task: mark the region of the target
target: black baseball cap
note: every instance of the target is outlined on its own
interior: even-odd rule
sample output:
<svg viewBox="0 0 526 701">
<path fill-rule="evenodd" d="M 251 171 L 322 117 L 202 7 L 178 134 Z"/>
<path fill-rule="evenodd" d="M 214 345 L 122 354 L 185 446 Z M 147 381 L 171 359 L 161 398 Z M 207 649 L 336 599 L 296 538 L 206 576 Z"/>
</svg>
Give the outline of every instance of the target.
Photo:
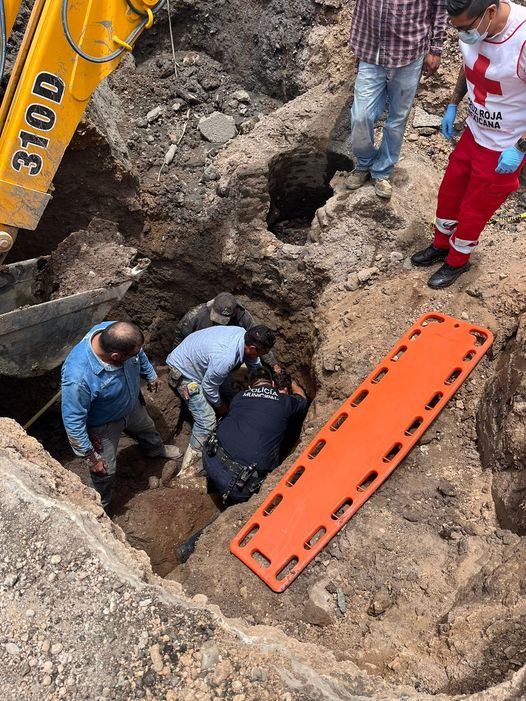
<svg viewBox="0 0 526 701">
<path fill-rule="evenodd" d="M 225 292 L 220 292 L 214 299 L 210 308 L 210 318 L 212 322 L 222 325 L 228 325 L 237 305 L 237 300 L 231 293 Z"/>
</svg>

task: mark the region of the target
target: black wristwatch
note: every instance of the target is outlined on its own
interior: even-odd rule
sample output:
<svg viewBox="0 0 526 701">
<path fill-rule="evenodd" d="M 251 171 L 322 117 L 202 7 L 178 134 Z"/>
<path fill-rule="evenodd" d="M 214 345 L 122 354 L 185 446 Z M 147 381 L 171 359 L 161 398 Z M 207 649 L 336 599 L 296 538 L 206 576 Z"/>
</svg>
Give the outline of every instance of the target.
<svg viewBox="0 0 526 701">
<path fill-rule="evenodd" d="M 521 137 L 522 138 L 519 138 L 515 145 L 516 148 L 520 151 L 526 154 L 526 139 Z"/>
</svg>

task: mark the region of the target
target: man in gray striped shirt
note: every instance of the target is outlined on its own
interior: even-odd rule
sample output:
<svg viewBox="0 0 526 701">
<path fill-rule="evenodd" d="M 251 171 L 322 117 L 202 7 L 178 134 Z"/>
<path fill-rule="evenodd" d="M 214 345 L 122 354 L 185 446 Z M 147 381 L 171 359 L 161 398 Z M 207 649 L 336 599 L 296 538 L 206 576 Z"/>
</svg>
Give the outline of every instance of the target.
<svg viewBox="0 0 526 701">
<path fill-rule="evenodd" d="M 432 75 L 439 67 L 442 47 L 446 32 L 447 15 L 444 0 L 357 0 L 350 37 L 350 46 L 359 62 L 351 114 L 351 145 L 356 161 L 354 170 L 346 185 L 351 190 L 360 188 L 369 178 L 373 179 L 376 195 L 388 200 L 393 192 L 389 179 L 391 172 L 398 161 L 408 116 L 412 106 L 422 71 L 426 77 Z M 388 111 L 379 148 L 374 145 L 374 128 L 387 103 Z"/>
</svg>

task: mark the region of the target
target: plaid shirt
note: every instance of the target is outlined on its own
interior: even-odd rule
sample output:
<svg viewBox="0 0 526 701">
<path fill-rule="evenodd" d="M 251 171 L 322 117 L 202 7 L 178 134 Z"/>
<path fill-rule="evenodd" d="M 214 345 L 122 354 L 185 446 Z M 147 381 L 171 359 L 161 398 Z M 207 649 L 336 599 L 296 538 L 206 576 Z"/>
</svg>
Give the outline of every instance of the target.
<svg viewBox="0 0 526 701">
<path fill-rule="evenodd" d="M 437 55 L 441 53 L 446 33 L 447 17 L 444 0 L 357 0 L 351 29 L 350 46 L 357 58 L 367 63 L 380 65 L 386 68 L 398 68 L 409 64 L 423 54 L 428 46 L 430 52 Z"/>
</svg>

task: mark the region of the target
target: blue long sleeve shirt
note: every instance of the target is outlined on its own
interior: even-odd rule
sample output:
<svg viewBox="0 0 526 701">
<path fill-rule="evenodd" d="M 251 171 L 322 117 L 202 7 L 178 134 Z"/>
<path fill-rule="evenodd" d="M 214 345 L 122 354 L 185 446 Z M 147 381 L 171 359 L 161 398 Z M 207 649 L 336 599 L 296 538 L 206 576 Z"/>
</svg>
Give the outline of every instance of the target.
<svg viewBox="0 0 526 701">
<path fill-rule="evenodd" d="M 140 375 L 144 376 L 148 381 L 154 381 L 158 376 L 142 348 L 137 356 L 127 359 L 121 367 L 114 367 L 101 360 L 92 349 L 91 341 L 95 333 L 115 322 L 108 321 L 94 326 L 78 344 L 71 350 L 62 367 L 62 418 L 68 438 L 74 452 L 81 457 L 94 449 L 88 434 L 89 427 L 98 426 L 121 419 L 128 414 L 138 401 L 140 389 Z"/>
<path fill-rule="evenodd" d="M 185 378 L 198 382 L 209 402 L 216 407 L 221 404 L 219 388 L 230 372 L 244 362 L 250 367 L 255 367 L 259 365 L 259 360 L 255 361 L 244 357 L 244 340 L 246 329 L 235 326 L 214 326 L 190 334 L 168 355 L 166 362 L 169 366 L 178 370 Z"/>
</svg>

